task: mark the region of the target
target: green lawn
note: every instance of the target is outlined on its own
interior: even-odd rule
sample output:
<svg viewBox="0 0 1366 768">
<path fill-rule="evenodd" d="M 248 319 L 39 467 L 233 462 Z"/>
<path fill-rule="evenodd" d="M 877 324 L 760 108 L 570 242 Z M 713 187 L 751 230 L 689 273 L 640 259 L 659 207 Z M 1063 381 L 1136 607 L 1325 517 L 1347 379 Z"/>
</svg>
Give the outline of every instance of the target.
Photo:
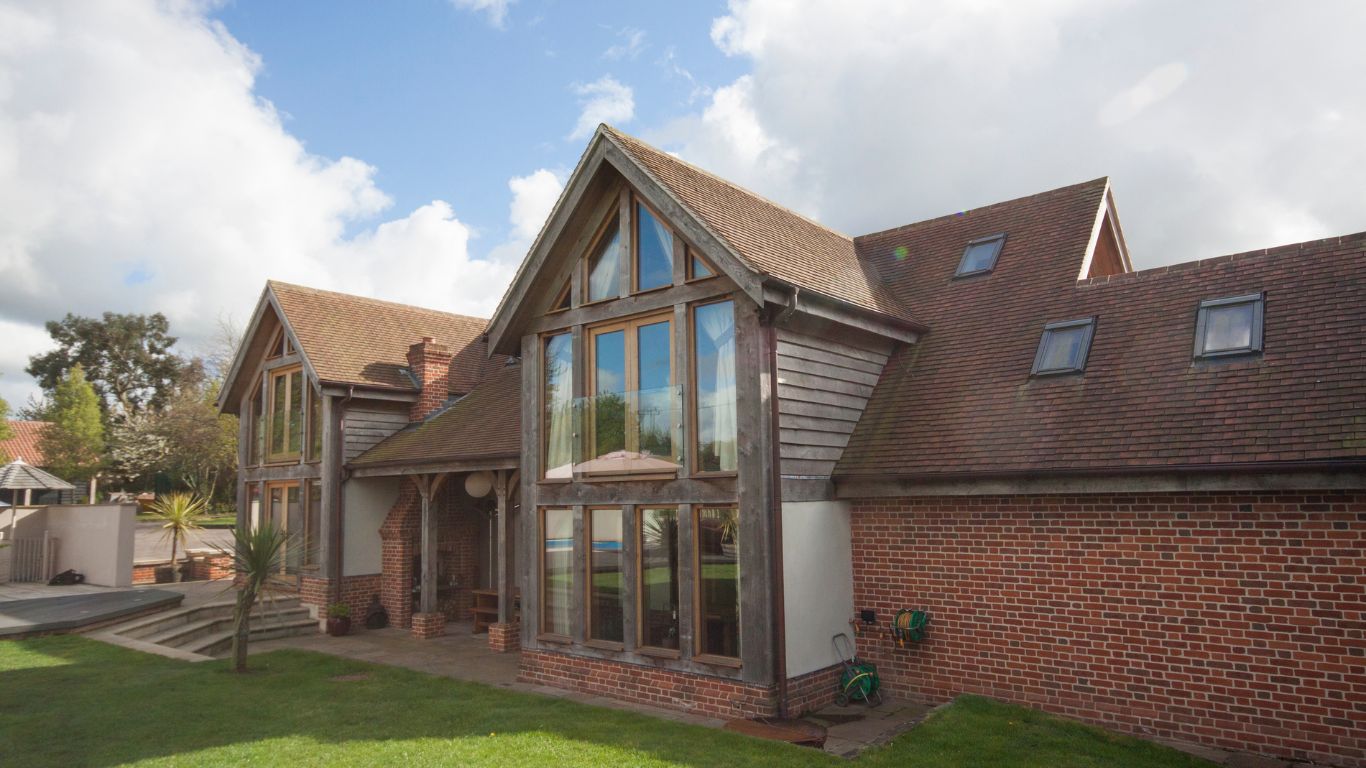
<svg viewBox="0 0 1366 768">
<path fill-rule="evenodd" d="M 201 523 L 201 527 L 206 528 L 234 528 L 236 523 L 236 518 L 235 514 L 228 514 L 226 515 L 212 515 L 205 518 Z M 161 518 L 154 514 L 148 513 L 140 513 L 136 515 L 137 522 L 160 522 Z"/>
<path fill-rule="evenodd" d="M 300 651 L 279 651 L 252 658 L 254 672 L 236 676 L 221 662 L 190 664 L 69 636 L 0 642 L 0 753 L 6 766 L 287 765 L 320 766 L 405 765 L 704 766 L 839 766 L 848 764 L 814 751 L 646 717 Z M 1135 766 L 1139 768 L 1210 765 L 1163 748 L 987 700 L 965 697 L 889 746 L 861 757 L 858 766 Z"/>
</svg>

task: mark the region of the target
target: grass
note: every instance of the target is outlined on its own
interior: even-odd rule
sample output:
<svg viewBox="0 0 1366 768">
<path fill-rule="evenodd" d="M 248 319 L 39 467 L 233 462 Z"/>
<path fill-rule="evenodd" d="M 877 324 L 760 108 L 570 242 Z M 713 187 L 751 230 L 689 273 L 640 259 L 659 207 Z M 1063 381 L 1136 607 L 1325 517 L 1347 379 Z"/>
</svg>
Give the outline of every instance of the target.
<svg viewBox="0 0 1366 768">
<path fill-rule="evenodd" d="M 192 664 L 122 649 L 77 636 L 0 642 L 0 750 L 6 764 L 29 766 L 293 765 L 312 766 L 427 765 L 684 766 L 840 766 L 848 764 L 815 751 L 657 719 L 301 651 L 278 651 L 251 658 L 254 672 L 235 676 L 223 662 Z M 1171 750 L 985 699 L 964 697 L 891 745 L 859 758 L 857 766 L 1125 766 L 1167 768 L 1210 765 Z"/>
<path fill-rule="evenodd" d="M 230 529 L 235 527 L 236 522 L 236 518 L 235 514 L 228 514 L 224 515 L 214 515 L 206 516 L 199 525 L 203 528 L 216 529 Z M 135 519 L 139 522 L 163 522 L 162 518 L 154 514 L 148 513 L 138 513 Z"/>
</svg>

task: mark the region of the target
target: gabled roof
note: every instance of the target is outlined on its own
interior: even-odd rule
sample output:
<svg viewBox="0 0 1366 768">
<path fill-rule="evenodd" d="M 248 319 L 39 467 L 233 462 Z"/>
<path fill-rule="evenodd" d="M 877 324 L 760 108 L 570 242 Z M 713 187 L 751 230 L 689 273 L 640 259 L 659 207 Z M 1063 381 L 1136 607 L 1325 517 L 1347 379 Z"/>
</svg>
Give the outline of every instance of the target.
<svg viewBox="0 0 1366 768">
<path fill-rule="evenodd" d="M 1366 325 L 1366 233 L 1103 278 L 1077 280 L 1107 184 L 1102 179 L 857 238 L 858 249 L 933 329 L 914 345 L 901 348 L 889 361 L 837 467 L 836 477 L 901 477 L 1154 470 L 1165 468 L 1366 458 L 1366 336 L 1360 332 Z M 1191 359 L 1197 309 L 1201 300 L 1266 291 L 1264 354 L 1210 363 Z M 1095 334 L 1084 374 L 1033 378 L 1029 375 L 1044 323 L 1096 316 Z M 992 273 L 955 280 L 954 273 L 968 240 L 1001 232 L 1008 236 Z"/>
<path fill-rule="evenodd" d="M 521 366 L 504 364 L 467 395 L 431 418 L 414 424 L 388 437 L 351 462 L 351 467 L 407 466 L 438 462 L 464 462 L 520 456 Z"/>
<path fill-rule="evenodd" d="M 0 467 L 0 489 L 16 490 L 20 489 L 39 490 L 71 490 L 75 487 L 70 483 L 37 467 L 33 466 L 22 460 L 16 459 Z"/>
<path fill-rule="evenodd" d="M 833 230 L 604 124 L 599 129 L 710 230 L 725 241 L 749 268 L 758 273 L 869 310 L 913 323 L 908 307 L 883 285 L 879 275 L 858 257 L 853 238 Z"/>
<path fill-rule="evenodd" d="M 40 467 L 47 464 L 46 458 L 40 447 L 42 432 L 52 423 L 43 421 L 9 420 L 8 424 L 14 436 L 9 439 L 0 441 L 0 455 L 11 461 L 22 458 L 27 464 Z"/>
</svg>

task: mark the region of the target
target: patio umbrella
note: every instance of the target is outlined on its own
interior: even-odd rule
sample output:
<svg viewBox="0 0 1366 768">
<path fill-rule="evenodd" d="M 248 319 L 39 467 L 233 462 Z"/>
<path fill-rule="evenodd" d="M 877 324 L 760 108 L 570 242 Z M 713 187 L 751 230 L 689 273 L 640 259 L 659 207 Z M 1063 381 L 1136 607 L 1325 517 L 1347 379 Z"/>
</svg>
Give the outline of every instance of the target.
<svg viewBox="0 0 1366 768">
<path fill-rule="evenodd" d="M 11 490 L 11 502 L 17 502 L 17 498 L 12 495 L 21 490 L 74 490 L 74 485 L 43 470 L 28 464 L 20 458 L 0 468 L 0 489 Z M 14 524 L 16 512 L 12 507 L 11 518 L 11 530 Z"/>
</svg>

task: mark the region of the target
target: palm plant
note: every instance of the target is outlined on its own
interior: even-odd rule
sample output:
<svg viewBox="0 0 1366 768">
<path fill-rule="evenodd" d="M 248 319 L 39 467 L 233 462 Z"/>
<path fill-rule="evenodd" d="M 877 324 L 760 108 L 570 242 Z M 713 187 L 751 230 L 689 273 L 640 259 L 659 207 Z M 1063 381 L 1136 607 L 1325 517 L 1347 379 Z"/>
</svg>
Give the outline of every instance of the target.
<svg viewBox="0 0 1366 768">
<path fill-rule="evenodd" d="M 207 516 L 207 500 L 198 495 L 177 492 L 157 499 L 152 506 L 152 513 L 163 521 L 163 537 L 171 541 L 171 564 L 173 581 L 179 581 L 179 572 L 176 566 L 178 545 L 182 545 L 188 550 L 188 536 L 190 531 L 200 529 Z"/>
<path fill-rule="evenodd" d="M 246 667 L 250 614 L 258 599 L 262 597 L 269 599 L 277 589 L 283 588 L 283 583 L 277 580 L 286 560 L 290 538 L 287 532 L 267 523 L 252 530 L 237 527 L 234 531 L 234 547 L 231 553 L 236 574 L 238 593 L 234 609 L 234 625 L 232 643 L 233 664 L 235 672 L 246 672 Z"/>
</svg>

